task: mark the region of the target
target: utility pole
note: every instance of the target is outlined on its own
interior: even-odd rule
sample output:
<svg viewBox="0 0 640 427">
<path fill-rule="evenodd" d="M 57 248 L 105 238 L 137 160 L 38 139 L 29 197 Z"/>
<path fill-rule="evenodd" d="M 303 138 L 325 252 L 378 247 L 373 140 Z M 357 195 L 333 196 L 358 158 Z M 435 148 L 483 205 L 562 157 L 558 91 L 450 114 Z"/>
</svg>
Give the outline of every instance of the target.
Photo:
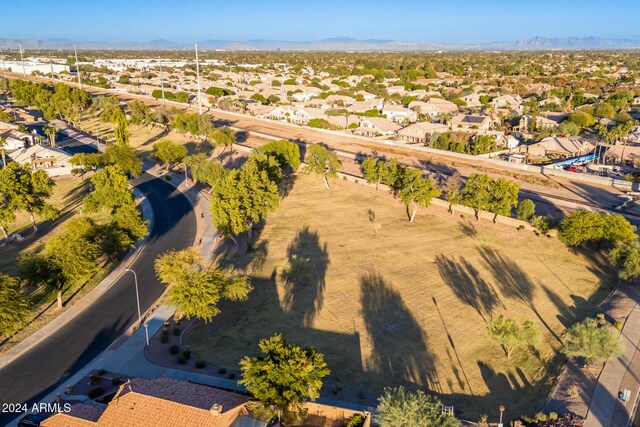
<svg viewBox="0 0 640 427">
<path fill-rule="evenodd" d="M 3 65 L 4 75 L 5 80 L 6 78 L 6 74 L 7 72 L 5 59 L 4 50 L 2 49 L 0 49 L 0 53 L 2 56 Z"/>
<path fill-rule="evenodd" d="M 196 64 L 197 83 L 198 93 L 198 99 L 199 115 L 202 115 L 202 109 L 201 88 L 200 82 L 199 67 L 199 63 L 198 56 L 197 43 L 195 44 Z"/>
<path fill-rule="evenodd" d="M 26 75 L 26 72 L 23 55 L 24 51 L 21 46 L 21 44 L 19 44 L 19 51 L 21 59 L 22 67 L 23 71 L 23 75 L 27 76 Z"/>
<path fill-rule="evenodd" d="M 165 107 L 165 95 L 163 79 L 162 58 L 159 62 L 160 70 L 161 89 L 162 95 L 162 99 L 163 107 Z"/>
<path fill-rule="evenodd" d="M 50 52 L 48 52 L 50 67 L 51 77 L 52 85 L 55 82 L 54 75 L 53 65 L 51 57 Z"/>
<path fill-rule="evenodd" d="M 79 88 L 82 89 L 82 83 L 81 79 L 80 70 L 78 63 L 78 58 L 77 53 L 76 46 L 74 43 L 74 47 L 75 61 L 76 69 L 78 80 Z"/>
</svg>

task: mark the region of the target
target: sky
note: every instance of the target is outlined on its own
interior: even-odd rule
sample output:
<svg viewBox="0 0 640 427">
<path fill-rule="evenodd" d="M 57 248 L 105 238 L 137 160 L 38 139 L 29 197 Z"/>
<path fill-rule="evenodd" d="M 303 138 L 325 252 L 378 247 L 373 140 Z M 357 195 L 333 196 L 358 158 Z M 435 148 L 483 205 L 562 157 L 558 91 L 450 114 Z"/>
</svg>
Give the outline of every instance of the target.
<svg viewBox="0 0 640 427">
<path fill-rule="evenodd" d="M 344 36 L 359 39 L 386 39 L 402 41 L 439 42 L 467 42 L 510 41 L 538 36 L 546 37 L 591 36 L 613 38 L 640 38 L 640 1 L 636 0 L 437 0 L 367 0 L 227 0 L 223 1 L 167 0 L 47 0 L 11 1 L 0 0 L 0 15 L 6 18 L 19 17 L 23 19 L 3 19 L 0 38 L 39 39 L 60 38 L 83 41 L 141 42 L 160 39 L 182 42 L 202 41 L 207 39 L 242 41 L 256 39 L 299 41 Z"/>
</svg>

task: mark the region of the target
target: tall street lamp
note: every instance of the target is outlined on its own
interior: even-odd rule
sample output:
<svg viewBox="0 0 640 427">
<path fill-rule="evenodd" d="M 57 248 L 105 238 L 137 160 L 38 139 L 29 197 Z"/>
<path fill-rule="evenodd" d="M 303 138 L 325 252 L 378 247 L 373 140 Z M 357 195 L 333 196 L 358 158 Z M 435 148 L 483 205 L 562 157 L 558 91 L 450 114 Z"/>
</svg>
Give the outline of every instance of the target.
<svg viewBox="0 0 640 427">
<path fill-rule="evenodd" d="M 504 405 L 500 405 L 499 409 L 500 411 L 500 420 L 498 426 L 499 427 L 503 427 L 503 421 L 502 423 L 503 417 L 503 413 L 505 410 L 506 409 Z"/>
<path fill-rule="evenodd" d="M 139 295 L 137 276 L 137 274 L 132 270 L 128 268 L 124 270 L 127 272 L 131 272 L 134 276 L 134 280 L 136 293 L 137 306 L 138 314 L 138 323 L 140 326 L 141 322 L 141 313 Z M 149 346 L 148 328 L 145 328 L 146 341 L 146 345 Z"/>
</svg>

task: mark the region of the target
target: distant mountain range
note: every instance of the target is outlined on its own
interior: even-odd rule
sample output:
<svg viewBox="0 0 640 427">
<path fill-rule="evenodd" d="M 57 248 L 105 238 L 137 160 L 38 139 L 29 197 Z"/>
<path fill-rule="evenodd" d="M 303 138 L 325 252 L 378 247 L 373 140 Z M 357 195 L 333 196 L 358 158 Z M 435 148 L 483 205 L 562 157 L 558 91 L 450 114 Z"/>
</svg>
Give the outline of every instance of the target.
<svg viewBox="0 0 640 427">
<path fill-rule="evenodd" d="M 249 50 L 324 51 L 427 51 L 450 50 L 552 50 L 575 49 L 585 50 L 600 49 L 640 49 L 640 37 L 635 39 L 616 39 L 593 37 L 578 37 L 556 38 L 535 37 L 530 39 L 504 42 L 464 43 L 443 43 L 409 42 L 375 39 L 360 40 L 347 37 L 335 37 L 314 41 L 280 41 L 256 39 L 243 41 L 217 40 L 210 39 L 196 42 L 201 50 L 216 50 L 245 51 Z M 188 50 L 194 46 L 190 43 L 182 43 L 161 39 L 144 42 L 97 42 L 93 41 L 75 42 L 78 49 L 149 50 Z M 21 45 L 25 49 L 68 49 L 73 47 L 74 41 L 67 39 L 56 38 L 40 40 L 30 39 L 0 39 L 0 47 L 16 49 Z"/>
</svg>

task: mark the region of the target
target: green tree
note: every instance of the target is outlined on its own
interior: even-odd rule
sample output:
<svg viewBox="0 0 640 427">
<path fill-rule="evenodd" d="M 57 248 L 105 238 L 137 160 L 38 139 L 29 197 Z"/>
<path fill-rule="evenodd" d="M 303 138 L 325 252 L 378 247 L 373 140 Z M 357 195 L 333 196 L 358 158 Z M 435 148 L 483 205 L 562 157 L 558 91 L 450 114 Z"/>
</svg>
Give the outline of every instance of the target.
<svg viewBox="0 0 640 427">
<path fill-rule="evenodd" d="M 132 100 L 128 105 L 130 113 L 130 120 L 132 124 L 140 126 L 147 126 L 151 127 L 153 124 L 153 115 L 150 108 L 140 100 Z"/>
<path fill-rule="evenodd" d="M 493 179 L 490 186 L 490 202 L 488 208 L 489 212 L 494 213 L 493 223 L 496 223 L 498 215 L 506 216 L 510 216 L 512 208 L 517 206 L 518 201 L 519 185 L 513 181 L 503 178 Z"/>
<path fill-rule="evenodd" d="M 301 164 L 301 155 L 299 146 L 296 143 L 283 139 L 276 141 L 272 141 L 255 149 L 254 152 L 258 152 L 275 157 L 279 162 L 283 171 L 289 170 L 295 173 Z"/>
<path fill-rule="evenodd" d="M 281 423 L 284 415 L 288 412 L 299 412 L 307 397 L 313 400 L 319 397 L 323 378 L 330 373 L 322 354 L 311 348 L 305 348 L 289 343 L 279 335 L 275 335 L 270 338 L 261 340 L 259 345 L 262 355 L 258 357 L 244 357 L 240 362 L 242 377 L 239 382 L 257 399 L 258 403 L 254 409 L 260 412 L 272 415 L 276 415 Z"/>
<path fill-rule="evenodd" d="M 636 227 L 632 225 L 623 217 L 617 214 L 606 214 L 582 210 L 578 210 L 564 217 L 559 225 L 559 239 L 568 246 L 576 246 L 591 242 L 595 242 L 599 244 L 606 242 L 613 244 L 619 242 L 626 243 L 631 242 L 637 239 L 636 231 Z"/>
<path fill-rule="evenodd" d="M 596 106 L 594 113 L 596 117 L 602 118 L 613 119 L 613 116 L 614 118 L 616 112 L 613 106 L 605 102 L 602 102 Z"/>
<path fill-rule="evenodd" d="M 5 148 L 8 143 L 4 137 L 0 136 L 0 157 L 2 158 L 3 168 L 6 166 L 6 148 Z"/>
<path fill-rule="evenodd" d="M 437 397 L 427 394 L 420 390 L 414 393 L 406 391 L 404 387 L 401 386 L 396 388 L 385 388 L 384 394 L 379 397 L 377 410 L 374 416 L 374 421 L 381 427 L 411 427 L 418 426 L 441 427 L 460 427 L 460 422 L 456 418 L 442 413 L 442 403 Z"/>
<path fill-rule="evenodd" d="M 91 181 L 94 187 L 94 191 L 84 198 L 83 204 L 87 212 L 95 212 L 104 208 L 110 209 L 112 213 L 121 206 L 126 205 L 134 205 L 134 197 L 129 187 L 129 182 L 127 178 L 123 173 L 121 168 L 117 166 L 108 166 L 103 169 L 98 171 L 91 177 Z"/>
<path fill-rule="evenodd" d="M 124 172 L 129 174 L 133 177 L 139 176 L 142 172 L 143 161 L 137 156 L 135 149 L 128 144 L 122 143 L 117 143 L 115 144 L 111 144 L 104 150 L 102 165 L 116 165 Z M 100 164 L 96 164 L 97 167 L 101 166 Z"/>
<path fill-rule="evenodd" d="M 630 243 L 621 245 L 616 247 L 610 251 L 609 256 L 611 263 L 619 269 L 618 275 L 621 279 L 628 280 L 634 283 L 639 276 L 640 278 L 640 244 L 637 240 Z"/>
<path fill-rule="evenodd" d="M 51 148 L 56 146 L 55 142 L 56 142 L 57 129 L 53 126 L 45 125 L 43 128 L 43 132 L 48 136 L 50 143 Z"/>
<path fill-rule="evenodd" d="M 184 158 L 184 163 L 190 167 L 192 178 L 197 182 L 209 184 L 213 188 L 216 182 L 223 177 L 227 171 L 221 163 L 217 160 L 210 160 L 206 154 L 199 154 L 188 156 Z"/>
<path fill-rule="evenodd" d="M 592 115 L 585 111 L 579 110 L 570 114 L 568 120 L 573 123 L 574 123 L 583 128 L 587 128 L 593 126 L 595 123 L 595 119 Z"/>
<path fill-rule="evenodd" d="M 85 282 L 99 271 L 97 264 L 97 259 L 100 253 L 100 248 L 93 238 L 94 230 L 89 219 L 85 218 L 78 218 L 67 225 L 63 233 L 47 240 L 43 253 L 30 253 L 19 260 L 22 274 L 30 284 L 37 286 L 43 284 L 56 290 L 58 309 L 63 307 L 62 295 L 65 289 L 73 285 L 78 285 Z"/>
<path fill-rule="evenodd" d="M 617 332 L 606 326 L 599 326 L 597 320 L 588 318 L 583 321 L 575 324 L 568 330 L 563 343 L 562 351 L 569 356 L 575 356 L 584 358 L 585 366 L 591 362 L 603 362 L 622 353 L 622 346 Z"/>
<path fill-rule="evenodd" d="M 212 135 L 212 139 L 216 147 L 223 147 L 223 152 L 225 152 L 227 148 L 232 148 L 237 138 L 236 133 L 233 129 L 226 127 L 222 127 L 215 130 Z"/>
<path fill-rule="evenodd" d="M 379 158 L 372 156 L 365 158 L 360 165 L 360 168 L 366 180 L 370 185 L 375 183 L 377 191 L 379 185 L 382 181 L 384 177 L 386 166 L 385 162 Z"/>
<path fill-rule="evenodd" d="M 524 199 L 518 203 L 517 210 L 517 218 L 524 221 L 530 222 L 533 217 L 534 217 L 535 213 L 535 203 L 530 199 Z"/>
<path fill-rule="evenodd" d="M 324 182 L 327 189 L 329 189 L 328 177 L 335 177 L 341 168 L 341 164 L 336 153 L 328 150 L 327 148 L 319 144 L 311 144 L 307 149 L 306 161 L 308 165 L 307 168 L 309 172 L 323 176 Z"/>
<path fill-rule="evenodd" d="M 437 197 L 441 194 L 440 190 L 435 187 L 431 179 L 423 177 L 421 171 L 415 168 L 407 168 L 403 185 L 403 189 L 400 191 L 399 196 L 401 200 L 406 206 L 409 222 L 413 222 L 420 206 L 425 207 L 430 206 L 433 198 Z M 413 211 L 409 214 L 409 207 L 411 204 Z"/>
<path fill-rule="evenodd" d="M 7 206 L 12 212 L 21 211 L 26 211 L 29 215 L 35 233 L 37 233 L 37 225 L 35 219 L 35 214 L 45 219 L 53 219 L 59 216 L 59 210 L 54 206 L 47 202 L 53 191 L 54 181 L 49 177 L 45 171 L 41 170 L 32 172 L 27 165 L 22 165 L 12 162 L 0 171 L 0 196 L 4 197 L 7 202 Z"/>
<path fill-rule="evenodd" d="M 186 157 L 187 153 L 186 147 L 176 143 L 169 139 L 162 139 L 154 144 L 154 154 L 155 159 L 164 164 L 167 171 L 175 163 L 179 163 Z"/>
<path fill-rule="evenodd" d="M 531 321 L 526 320 L 519 324 L 513 319 L 507 318 L 501 315 L 499 317 L 490 319 L 486 326 L 487 335 L 500 344 L 503 348 L 508 359 L 511 358 L 513 352 L 519 347 L 525 345 L 535 345 L 539 343 L 540 338 L 539 334 L 534 325 Z"/>
<path fill-rule="evenodd" d="M 128 128 L 129 124 L 125 116 L 125 118 L 120 119 L 116 122 L 116 126 L 114 130 L 114 137 L 117 144 L 128 145 L 129 139 L 129 132 Z M 122 111 L 119 108 L 118 111 Z"/>
<path fill-rule="evenodd" d="M 155 262 L 155 271 L 160 281 L 168 286 L 168 298 L 171 304 L 176 306 L 181 316 L 189 318 L 195 317 L 208 323 L 219 313 L 218 302 L 223 298 L 233 301 L 245 301 L 252 287 L 248 278 L 241 276 L 232 276 L 228 273 L 219 269 L 207 269 L 203 267 L 203 261 L 193 248 L 180 251 L 170 251 L 158 257 Z"/>
<path fill-rule="evenodd" d="M 479 210 L 488 211 L 492 202 L 492 191 L 493 179 L 487 175 L 481 174 L 471 174 L 466 181 L 460 196 L 461 203 L 474 209 L 476 219 L 479 220 Z"/>
<path fill-rule="evenodd" d="M 0 274 L 0 336 L 8 337 L 13 333 L 22 325 L 24 325 L 30 313 L 31 306 L 28 301 L 20 292 L 20 283 L 18 279 L 4 274 Z"/>
</svg>

